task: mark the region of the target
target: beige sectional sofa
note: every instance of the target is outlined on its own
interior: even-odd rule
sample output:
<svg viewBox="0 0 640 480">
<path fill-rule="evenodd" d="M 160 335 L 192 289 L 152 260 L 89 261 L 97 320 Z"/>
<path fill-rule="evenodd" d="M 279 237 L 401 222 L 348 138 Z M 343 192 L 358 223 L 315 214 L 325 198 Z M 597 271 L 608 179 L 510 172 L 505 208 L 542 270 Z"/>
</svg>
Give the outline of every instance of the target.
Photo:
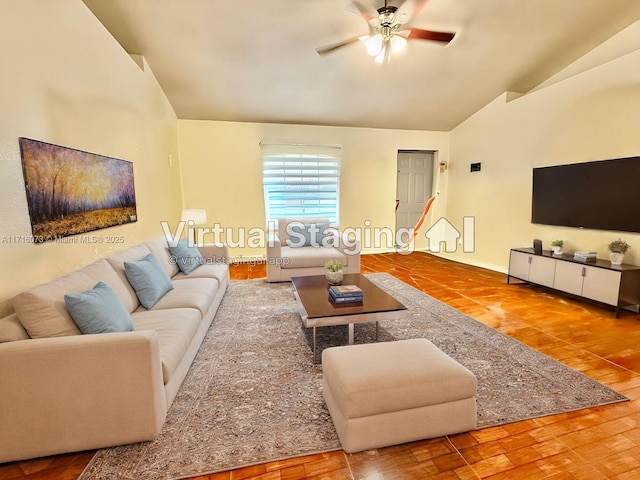
<svg viewBox="0 0 640 480">
<path fill-rule="evenodd" d="M 198 248 L 201 254 L 200 265 L 188 275 L 180 271 L 163 237 L 98 261 L 70 274 L 21 293 L 14 300 L 15 313 L 0 320 L 0 463 L 9 461 L 151 440 L 157 437 L 170 407 L 211 324 L 229 282 L 228 253 L 224 245 L 210 245 Z M 134 331 L 90 334 L 82 334 L 66 307 L 64 296 L 92 290 L 97 282 L 104 282 L 113 290 L 131 318 Z M 149 309 L 143 307 L 125 272 L 125 262 L 137 262 L 152 253 L 169 277 L 172 287 Z"/>
</svg>

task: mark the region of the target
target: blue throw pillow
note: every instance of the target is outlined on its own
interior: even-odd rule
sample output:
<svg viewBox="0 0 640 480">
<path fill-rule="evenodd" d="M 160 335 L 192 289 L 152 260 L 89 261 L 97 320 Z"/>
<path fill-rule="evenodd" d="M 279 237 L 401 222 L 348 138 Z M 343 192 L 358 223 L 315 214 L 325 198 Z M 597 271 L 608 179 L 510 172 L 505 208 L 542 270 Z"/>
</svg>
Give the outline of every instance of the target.
<svg viewBox="0 0 640 480">
<path fill-rule="evenodd" d="M 138 298 L 143 306 L 148 309 L 152 308 L 166 293 L 174 288 L 172 283 L 168 275 L 154 255 L 150 253 L 141 260 L 133 262 L 124 262 L 125 272 L 127 278 L 134 289 Z"/>
<path fill-rule="evenodd" d="M 322 242 L 325 236 L 325 230 L 330 226 L 324 223 L 308 224 L 292 223 L 287 227 L 288 232 L 291 236 L 287 244 L 292 247 L 313 246 L 322 246 Z"/>
<path fill-rule="evenodd" d="M 118 298 L 116 293 L 105 282 L 98 282 L 92 290 L 77 294 L 68 294 L 64 296 L 66 306 L 74 321 L 83 334 L 91 334 L 133 331 L 134 327 L 129 313 Z"/>
<path fill-rule="evenodd" d="M 169 246 L 169 249 L 172 255 L 175 259 L 178 266 L 183 273 L 188 274 L 198 267 L 204 264 L 204 258 L 196 246 L 189 246 L 187 239 L 183 239 L 174 247 Z"/>
</svg>

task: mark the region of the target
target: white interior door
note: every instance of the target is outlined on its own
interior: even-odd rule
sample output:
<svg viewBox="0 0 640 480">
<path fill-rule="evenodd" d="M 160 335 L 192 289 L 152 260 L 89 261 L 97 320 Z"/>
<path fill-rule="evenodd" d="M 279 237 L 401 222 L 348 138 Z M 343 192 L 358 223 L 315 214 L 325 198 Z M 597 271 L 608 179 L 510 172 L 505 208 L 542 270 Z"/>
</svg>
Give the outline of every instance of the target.
<svg viewBox="0 0 640 480">
<path fill-rule="evenodd" d="M 399 151 L 397 159 L 397 185 L 396 208 L 396 230 L 403 228 L 408 229 L 414 227 L 419 220 L 426 205 L 426 201 L 432 196 L 433 168 L 434 156 L 433 152 L 425 151 Z"/>
</svg>

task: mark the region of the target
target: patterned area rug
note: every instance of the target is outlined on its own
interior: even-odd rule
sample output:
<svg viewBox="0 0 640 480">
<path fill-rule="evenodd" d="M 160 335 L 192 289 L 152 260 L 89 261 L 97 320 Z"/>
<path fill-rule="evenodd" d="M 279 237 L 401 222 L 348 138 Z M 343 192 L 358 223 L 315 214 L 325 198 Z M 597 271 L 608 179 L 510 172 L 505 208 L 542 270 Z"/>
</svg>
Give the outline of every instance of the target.
<svg viewBox="0 0 640 480">
<path fill-rule="evenodd" d="M 321 393 L 322 366 L 313 364 L 310 330 L 303 328 L 290 283 L 269 284 L 261 280 L 232 282 L 199 352 L 168 414 L 167 420 L 157 441 L 104 449 L 98 452 L 81 476 L 81 480 L 110 479 L 152 480 L 184 478 L 297 456 L 340 449 L 340 445 Z M 430 297 L 387 274 L 372 274 L 367 277 L 408 307 L 405 318 L 380 323 L 380 342 L 424 336 L 474 373 L 478 379 L 478 428 L 628 400 L 625 396 Z M 318 328 L 318 349 L 346 344 L 347 326 Z M 375 338 L 375 324 L 360 324 L 355 326 L 355 343 L 372 342 Z"/>
</svg>

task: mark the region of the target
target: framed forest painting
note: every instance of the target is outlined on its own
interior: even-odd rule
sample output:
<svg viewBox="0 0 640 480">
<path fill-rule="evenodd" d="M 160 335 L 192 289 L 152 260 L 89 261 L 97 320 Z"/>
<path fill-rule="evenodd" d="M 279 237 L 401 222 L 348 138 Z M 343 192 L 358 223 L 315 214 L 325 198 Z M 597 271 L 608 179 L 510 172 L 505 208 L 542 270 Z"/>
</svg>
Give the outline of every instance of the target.
<svg viewBox="0 0 640 480">
<path fill-rule="evenodd" d="M 132 162 L 25 138 L 19 138 L 28 207 L 32 227 L 33 241 L 37 243 L 137 221 L 136 203 Z"/>
</svg>

